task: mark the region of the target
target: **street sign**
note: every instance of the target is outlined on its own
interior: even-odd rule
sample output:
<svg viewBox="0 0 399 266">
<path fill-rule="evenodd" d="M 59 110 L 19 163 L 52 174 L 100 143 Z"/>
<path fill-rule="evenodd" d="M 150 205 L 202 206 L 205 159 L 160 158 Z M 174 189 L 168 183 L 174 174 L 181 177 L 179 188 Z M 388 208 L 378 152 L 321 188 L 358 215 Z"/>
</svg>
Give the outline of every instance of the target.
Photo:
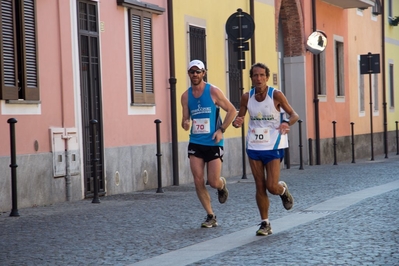
<svg viewBox="0 0 399 266">
<path fill-rule="evenodd" d="M 361 74 L 367 74 L 380 73 L 380 54 L 372 54 L 369 52 L 369 53 L 364 55 L 360 55 L 360 70 Z"/>
<path fill-rule="evenodd" d="M 241 37 L 243 42 L 249 40 L 253 35 L 255 27 L 255 24 L 253 19 L 248 13 L 242 12 L 236 12 L 231 15 L 228 19 L 226 23 L 226 31 L 228 35 L 228 38 L 234 41 L 239 41 Z M 239 26 L 241 23 L 241 33 L 240 31 L 240 27 Z"/>
<path fill-rule="evenodd" d="M 238 53 L 238 66 L 240 70 L 245 69 L 245 51 L 249 51 L 249 45 L 247 41 L 253 36 L 255 27 L 254 21 L 252 17 L 248 14 L 244 12 L 239 8 L 236 13 L 234 13 L 230 16 L 226 22 L 226 31 L 228 35 L 228 38 L 234 42 L 234 51 Z"/>
</svg>

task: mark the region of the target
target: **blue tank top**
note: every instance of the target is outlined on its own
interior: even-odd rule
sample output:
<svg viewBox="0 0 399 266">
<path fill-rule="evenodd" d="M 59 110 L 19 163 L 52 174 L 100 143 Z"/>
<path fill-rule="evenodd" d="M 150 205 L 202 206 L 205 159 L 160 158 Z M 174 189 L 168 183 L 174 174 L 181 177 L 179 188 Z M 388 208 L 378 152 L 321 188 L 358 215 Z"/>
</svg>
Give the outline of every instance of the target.
<svg viewBox="0 0 399 266">
<path fill-rule="evenodd" d="M 211 94 L 211 87 L 209 83 L 206 83 L 204 90 L 201 96 L 197 98 L 194 97 L 192 93 L 192 86 L 188 90 L 188 106 L 192 123 L 190 134 L 190 143 L 193 143 L 208 146 L 223 146 L 224 142 L 224 138 L 217 144 L 212 138 L 213 135 L 218 128 L 218 123 L 222 124 L 221 123 L 221 119 L 219 115 L 219 107 L 215 105 L 212 99 Z"/>
</svg>

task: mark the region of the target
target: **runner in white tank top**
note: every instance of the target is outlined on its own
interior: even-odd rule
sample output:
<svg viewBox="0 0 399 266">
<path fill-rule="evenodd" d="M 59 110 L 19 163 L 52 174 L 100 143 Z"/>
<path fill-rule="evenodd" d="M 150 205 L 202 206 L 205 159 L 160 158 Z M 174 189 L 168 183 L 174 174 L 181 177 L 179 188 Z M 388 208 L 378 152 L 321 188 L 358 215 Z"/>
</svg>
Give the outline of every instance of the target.
<svg viewBox="0 0 399 266">
<path fill-rule="evenodd" d="M 288 139 L 286 134 L 281 134 L 279 128 L 280 125 L 283 120 L 283 114 L 275 108 L 273 96 L 275 89 L 272 87 L 268 87 L 265 99 L 260 102 L 256 99 L 256 88 L 252 88 L 249 93 L 249 98 L 247 108 L 250 115 L 247 137 L 247 150 L 274 150 L 286 148 L 288 147 Z"/>
<path fill-rule="evenodd" d="M 288 142 L 286 134 L 289 132 L 291 126 L 300 118 L 291 106 L 282 92 L 266 85 L 270 75 L 270 71 L 268 67 L 260 62 L 251 67 L 250 71 L 250 75 L 253 86 L 252 90 L 242 95 L 239 112 L 236 118 L 232 123 L 234 127 L 241 127 L 244 121 L 244 117 L 247 112 L 249 113 L 249 121 L 247 139 L 247 153 L 252 173 L 254 177 L 256 186 L 256 200 L 261 218 L 260 226 L 255 235 L 267 235 L 272 234 L 271 226 L 268 218 L 269 206 L 269 200 L 267 191 L 274 195 L 280 195 L 284 208 L 288 210 L 293 207 L 294 200 L 285 182 L 279 181 L 280 171 L 280 163 L 284 155 L 284 148 L 288 147 Z M 283 110 L 288 115 L 289 119 L 283 119 Z"/>
</svg>

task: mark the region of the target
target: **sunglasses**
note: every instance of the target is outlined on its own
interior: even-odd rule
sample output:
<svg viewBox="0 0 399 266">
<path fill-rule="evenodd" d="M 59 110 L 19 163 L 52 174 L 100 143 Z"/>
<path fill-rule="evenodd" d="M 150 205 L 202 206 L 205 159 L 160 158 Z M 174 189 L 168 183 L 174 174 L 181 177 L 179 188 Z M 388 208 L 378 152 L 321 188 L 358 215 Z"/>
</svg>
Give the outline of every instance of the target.
<svg viewBox="0 0 399 266">
<path fill-rule="evenodd" d="M 198 70 L 200 69 L 196 70 L 191 70 L 187 71 L 191 74 L 197 73 L 195 74 L 200 74 L 204 71 L 202 70 Z"/>
</svg>

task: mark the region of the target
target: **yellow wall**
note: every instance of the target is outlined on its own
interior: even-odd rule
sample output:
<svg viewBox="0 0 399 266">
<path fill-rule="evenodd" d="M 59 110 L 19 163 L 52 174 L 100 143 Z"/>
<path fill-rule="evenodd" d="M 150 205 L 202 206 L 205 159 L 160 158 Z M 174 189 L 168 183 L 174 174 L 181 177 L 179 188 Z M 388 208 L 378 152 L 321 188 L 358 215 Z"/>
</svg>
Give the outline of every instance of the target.
<svg viewBox="0 0 399 266">
<path fill-rule="evenodd" d="M 228 78 L 227 74 L 228 68 L 227 44 L 226 39 L 227 35 L 225 29 L 227 19 L 240 8 L 245 12 L 250 14 L 250 8 L 249 1 L 237 0 L 225 0 L 221 1 L 207 0 L 199 2 L 193 2 L 185 0 L 177 0 L 173 2 L 175 54 L 175 66 L 177 82 L 176 88 L 177 102 L 178 130 L 179 141 L 187 141 L 189 136 L 180 126 L 181 120 L 181 109 L 180 98 L 182 93 L 191 85 L 187 73 L 187 65 L 189 61 L 189 38 L 188 33 L 189 25 L 192 25 L 205 28 L 206 32 L 207 80 L 218 87 L 228 96 Z M 256 56 L 257 61 L 265 62 L 271 69 L 271 72 L 277 72 L 277 57 L 275 45 L 274 4 L 270 1 L 260 0 L 262 1 L 255 1 L 255 11 Z M 250 86 L 249 71 L 251 64 L 251 51 L 245 52 L 246 64 L 246 69 L 243 70 L 243 85 L 246 92 Z M 231 127 L 225 132 L 225 138 L 241 136 L 241 130 Z M 223 110 L 221 115 L 224 116 Z"/>
<path fill-rule="evenodd" d="M 386 69 L 386 86 L 387 94 L 386 98 L 387 104 L 387 125 L 388 131 L 395 130 L 396 126 L 395 121 L 399 121 L 399 26 L 390 26 L 388 23 L 388 19 L 386 19 L 385 24 L 385 39 Z M 394 95 L 394 101 L 395 107 L 390 109 L 390 98 L 391 96 L 389 92 L 389 63 L 394 63 L 394 86 L 395 90 Z M 393 0 L 393 16 L 399 16 L 399 2 Z M 385 13 L 389 12 L 386 8 Z"/>
</svg>

